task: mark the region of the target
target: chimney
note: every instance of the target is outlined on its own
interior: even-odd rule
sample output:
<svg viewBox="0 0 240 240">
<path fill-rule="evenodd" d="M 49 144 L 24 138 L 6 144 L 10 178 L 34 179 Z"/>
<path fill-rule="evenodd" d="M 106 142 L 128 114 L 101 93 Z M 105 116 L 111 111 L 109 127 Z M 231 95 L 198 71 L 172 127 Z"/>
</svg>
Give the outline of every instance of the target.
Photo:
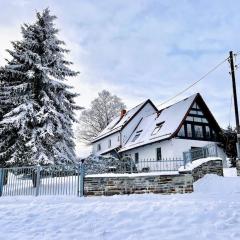
<svg viewBox="0 0 240 240">
<path fill-rule="evenodd" d="M 122 117 L 126 114 L 126 110 L 124 109 L 122 109 L 120 113 L 120 118 L 124 118 Z"/>
</svg>

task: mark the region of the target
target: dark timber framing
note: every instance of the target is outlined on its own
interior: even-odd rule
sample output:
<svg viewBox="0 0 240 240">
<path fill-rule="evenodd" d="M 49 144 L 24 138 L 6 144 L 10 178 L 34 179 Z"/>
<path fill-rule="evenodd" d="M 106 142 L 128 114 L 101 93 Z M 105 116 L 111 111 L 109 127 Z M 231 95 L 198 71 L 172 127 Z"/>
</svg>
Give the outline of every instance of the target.
<svg viewBox="0 0 240 240">
<path fill-rule="evenodd" d="M 182 139 L 200 140 L 203 141 L 213 141 L 215 142 L 219 140 L 219 137 L 221 130 L 215 119 L 202 98 L 198 93 L 197 95 L 191 106 L 188 111 L 184 118 L 175 134 L 174 133 L 175 137 Z M 208 121 L 203 122 L 191 120 L 189 120 L 189 116 L 191 118 L 205 119 Z M 194 126 L 199 126 L 200 129 L 202 129 L 202 132 L 199 136 L 196 132 L 196 127 Z M 199 108 L 194 107 L 195 102 L 199 107 Z M 185 134 L 181 135 L 182 132 L 184 129 L 184 133 Z M 203 113 L 201 114 L 197 114 L 201 112 Z M 209 133 L 208 135 L 208 131 L 209 129 Z M 192 113 L 195 112 L 197 113 Z"/>
</svg>

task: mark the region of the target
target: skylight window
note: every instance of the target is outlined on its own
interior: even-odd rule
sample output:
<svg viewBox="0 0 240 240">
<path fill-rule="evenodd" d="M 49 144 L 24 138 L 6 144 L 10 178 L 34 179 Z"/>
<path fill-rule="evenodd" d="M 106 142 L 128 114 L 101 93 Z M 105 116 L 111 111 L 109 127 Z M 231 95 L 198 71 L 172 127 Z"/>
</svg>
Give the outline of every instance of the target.
<svg viewBox="0 0 240 240">
<path fill-rule="evenodd" d="M 158 133 L 162 127 L 164 122 L 162 122 L 157 124 L 156 125 L 156 126 L 152 133 L 152 135 L 154 135 Z"/>
<path fill-rule="evenodd" d="M 138 130 L 132 140 L 132 142 L 135 142 L 139 137 L 142 131 L 141 129 L 139 132 Z"/>
</svg>

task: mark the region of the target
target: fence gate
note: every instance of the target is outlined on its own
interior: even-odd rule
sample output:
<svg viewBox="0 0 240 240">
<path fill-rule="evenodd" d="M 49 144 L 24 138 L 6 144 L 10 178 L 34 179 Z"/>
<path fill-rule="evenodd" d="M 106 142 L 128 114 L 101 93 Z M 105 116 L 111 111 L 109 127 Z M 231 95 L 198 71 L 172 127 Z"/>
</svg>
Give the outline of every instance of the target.
<svg viewBox="0 0 240 240">
<path fill-rule="evenodd" d="M 63 166 L 57 165 L 40 167 L 42 166 L 26 167 L 4 168 L 0 168 L 0 196 L 6 196 L 29 195 L 35 196 L 42 195 L 74 195 L 83 196 L 83 164 L 77 164 L 75 165 L 67 165 Z"/>
</svg>

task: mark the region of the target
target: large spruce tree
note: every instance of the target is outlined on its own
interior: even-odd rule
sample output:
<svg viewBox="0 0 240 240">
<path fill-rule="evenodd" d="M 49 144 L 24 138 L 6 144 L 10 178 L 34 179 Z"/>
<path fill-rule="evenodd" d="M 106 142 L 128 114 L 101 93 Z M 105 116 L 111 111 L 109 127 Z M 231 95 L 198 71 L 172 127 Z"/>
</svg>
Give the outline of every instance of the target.
<svg viewBox="0 0 240 240">
<path fill-rule="evenodd" d="M 67 77 L 76 76 L 78 73 L 69 69 L 69 67 L 72 63 L 66 60 L 64 55 L 69 52 L 64 46 L 64 42 L 57 38 L 58 31 L 54 26 L 55 16 L 50 15 L 49 9 L 45 9 L 42 13 L 37 12 L 37 21 L 33 24 L 24 24 L 22 27 L 22 40 L 13 42 L 13 50 L 8 50 L 12 58 L 8 62 L 5 66 L 0 69 L 0 105 L 2 109 L 2 119 L 0 119 L 0 133 L 1 137 L 0 148 L 0 161 L 6 165 L 12 165 L 16 166 L 42 164 L 40 165 L 73 163 L 75 160 L 75 154 L 72 125 L 75 120 L 74 111 L 79 108 L 75 105 L 74 98 L 78 95 L 71 92 L 71 87 L 64 83 Z"/>
</svg>

